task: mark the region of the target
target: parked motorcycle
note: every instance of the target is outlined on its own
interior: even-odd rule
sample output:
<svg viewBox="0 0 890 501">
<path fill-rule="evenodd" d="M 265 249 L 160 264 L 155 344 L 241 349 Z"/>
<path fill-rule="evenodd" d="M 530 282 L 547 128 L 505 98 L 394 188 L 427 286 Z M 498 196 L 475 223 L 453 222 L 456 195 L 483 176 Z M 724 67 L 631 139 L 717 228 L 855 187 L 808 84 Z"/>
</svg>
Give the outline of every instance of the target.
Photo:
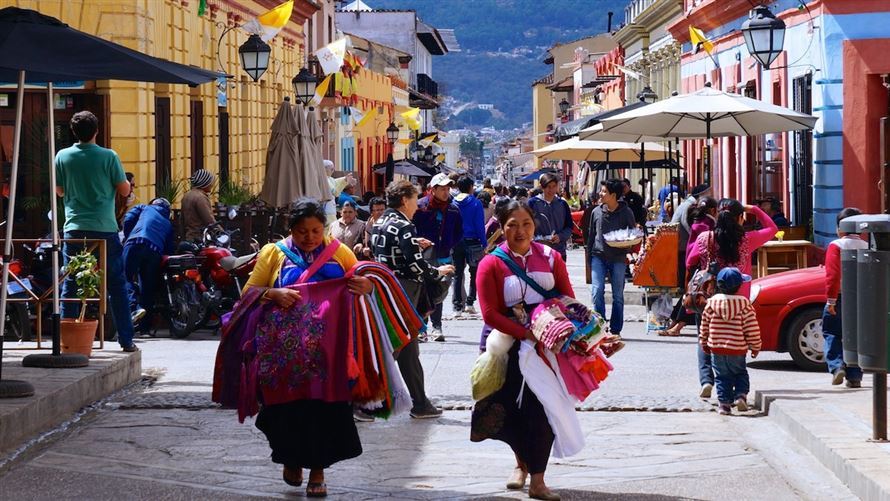
<svg viewBox="0 0 890 501">
<path fill-rule="evenodd" d="M 201 304 L 201 296 L 200 289 L 202 280 L 199 268 L 201 258 L 194 253 L 188 252 L 175 255 L 161 257 L 161 272 L 163 280 L 164 288 L 156 308 L 166 312 L 171 336 L 180 339 L 186 337 L 197 328 L 201 319 L 199 311 L 195 306 Z"/>
<path fill-rule="evenodd" d="M 232 310 L 235 303 L 241 298 L 241 291 L 256 263 L 257 251 L 238 257 L 233 254 L 231 247 L 232 238 L 239 230 L 226 231 L 217 225 L 211 225 L 204 229 L 203 244 L 196 253 L 202 258 L 200 269 L 203 286 L 198 288 L 202 298 L 199 304 L 200 328 L 219 329 L 222 315 Z"/>
</svg>

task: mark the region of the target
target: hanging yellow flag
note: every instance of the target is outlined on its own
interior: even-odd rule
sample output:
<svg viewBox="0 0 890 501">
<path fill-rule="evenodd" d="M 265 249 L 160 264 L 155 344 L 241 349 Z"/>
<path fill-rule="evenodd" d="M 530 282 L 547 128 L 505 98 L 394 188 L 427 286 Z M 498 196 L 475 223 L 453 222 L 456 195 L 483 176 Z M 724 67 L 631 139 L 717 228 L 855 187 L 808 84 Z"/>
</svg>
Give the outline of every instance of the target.
<svg viewBox="0 0 890 501">
<path fill-rule="evenodd" d="M 317 87 L 314 95 L 310 102 L 310 106 L 319 106 L 328 90 L 333 75 L 327 75 Z"/>
<path fill-rule="evenodd" d="M 293 9 L 293 0 L 289 0 L 284 2 L 265 13 L 245 23 L 241 28 L 250 33 L 259 35 L 264 42 L 267 42 L 276 36 L 279 31 L 289 22 Z"/>
<path fill-rule="evenodd" d="M 357 127 L 361 127 L 365 124 L 369 122 L 372 118 L 377 116 L 378 112 L 378 107 L 373 107 L 365 113 L 365 114 L 361 119 L 356 125 Z"/>
<path fill-rule="evenodd" d="M 690 25 L 689 28 L 690 40 L 694 48 L 694 52 L 697 53 L 704 49 L 708 54 L 712 54 L 714 47 L 713 43 L 705 36 L 701 29 L 695 27 Z"/>
<path fill-rule="evenodd" d="M 429 147 L 437 138 L 437 134 L 433 134 L 423 138 L 418 141 L 421 146 L 425 148 Z"/>
</svg>

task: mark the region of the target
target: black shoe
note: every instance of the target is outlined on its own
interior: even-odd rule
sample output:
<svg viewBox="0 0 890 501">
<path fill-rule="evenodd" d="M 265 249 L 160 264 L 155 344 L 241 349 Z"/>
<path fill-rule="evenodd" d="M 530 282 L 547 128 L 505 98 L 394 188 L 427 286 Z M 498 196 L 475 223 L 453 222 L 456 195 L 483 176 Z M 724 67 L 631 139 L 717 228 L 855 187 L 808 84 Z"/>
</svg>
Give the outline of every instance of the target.
<svg viewBox="0 0 890 501">
<path fill-rule="evenodd" d="M 861 388 L 861 381 L 857 380 L 847 380 L 845 384 L 846 388 Z"/>
<path fill-rule="evenodd" d="M 430 404 L 429 406 L 422 409 L 413 409 L 409 412 L 411 417 L 417 419 L 432 419 L 437 418 L 442 416 L 443 411 Z"/>
<path fill-rule="evenodd" d="M 134 352 L 139 351 L 139 348 L 134 344 L 130 344 L 129 346 L 123 347 L 121 349 L 125 352 Z"/>
</svg>

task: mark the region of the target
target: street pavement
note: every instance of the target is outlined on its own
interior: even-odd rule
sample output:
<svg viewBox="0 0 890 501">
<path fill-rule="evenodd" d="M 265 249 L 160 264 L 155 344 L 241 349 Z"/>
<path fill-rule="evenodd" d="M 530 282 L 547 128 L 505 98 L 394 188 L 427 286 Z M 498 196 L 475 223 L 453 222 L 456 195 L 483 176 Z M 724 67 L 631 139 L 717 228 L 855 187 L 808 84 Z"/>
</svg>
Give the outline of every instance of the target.
<svg viewBox="0 0 890 501">
<path fill-rule="evenodd" d="M 629 322 L 623 333 L 628 346 L 612 358 L 616 370 L 600 389 L 578 408 L 588 445 L 575 457 L 551 460 L 547 483 L 565 499 L 659 500 L 664 499 L 856 499 L 835 477 L 768 418 L 753 410 L 741 416 L 723 417 L 714 412 L 714 402 L 698 399 L 694 332 L 675 339 L 646 334 L 643 322 Z M 234 411 L 218 409 L 209 399 L 214 355 L 219 339 L 211 332 L 199 332 L 184 340 L 161 338 L 139 340 L 143 358 L 144 382 L 107 398 L 76 423 L 52 435 L 0 469 L 0 499 L 295 499 L 305 492 L 281 482 L 281 469 L 270 462 L 268 445 L 251 420 L 239 425 Z M 358 425 L 364 449 L 363 456 L 337 464 L 325 474 L 332 499 L 505 499 L 526 497 L 503 487 L 514 465 L 508 446 L 497 441 L 469 442 L 470 396 L 468 375 L 477 353 L 481 319 L 446 320 L 451 315 L 450 298 L 446 301 L 445 342 L 428 342 L 421 346 L 429 396 L 446 410 L 441 419 L 417 421 L 405 416 Z M 750 367 L 753 389 L 782 388 L 793 382 L 824 385 L 827 376 L 797 371 L 786 354 L 763 353 Z M 579 300 L 590 302 L 583 272 L 582 253 L 573 250 L 569 258 L 570 272 Z M 628 317 L 643 318 L 642 307 L 630 308 Z"/>
</svg>

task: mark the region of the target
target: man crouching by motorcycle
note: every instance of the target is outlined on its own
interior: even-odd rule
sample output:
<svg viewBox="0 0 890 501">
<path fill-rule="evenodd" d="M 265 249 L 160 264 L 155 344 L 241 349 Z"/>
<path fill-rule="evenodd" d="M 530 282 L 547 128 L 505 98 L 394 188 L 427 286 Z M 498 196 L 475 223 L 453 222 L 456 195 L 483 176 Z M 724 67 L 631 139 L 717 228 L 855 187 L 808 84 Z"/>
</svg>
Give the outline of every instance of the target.
<svg viewBox="0 0 890 501">
<path fill-rule="evenodd" d="M 123 225 L 124 243 L 123 256 L 129 302 L 133 323 L 140 336 L 149 335 L 151 320 L 144 318 L 153 306 L 156 298 L 162 255 L 173 253 L 175 248 L 173 225 L 170 220 L 170 202 L 163 198 L 156 198 L 148 205 L 136 205 L 125 214 Z"/>
</svg>

